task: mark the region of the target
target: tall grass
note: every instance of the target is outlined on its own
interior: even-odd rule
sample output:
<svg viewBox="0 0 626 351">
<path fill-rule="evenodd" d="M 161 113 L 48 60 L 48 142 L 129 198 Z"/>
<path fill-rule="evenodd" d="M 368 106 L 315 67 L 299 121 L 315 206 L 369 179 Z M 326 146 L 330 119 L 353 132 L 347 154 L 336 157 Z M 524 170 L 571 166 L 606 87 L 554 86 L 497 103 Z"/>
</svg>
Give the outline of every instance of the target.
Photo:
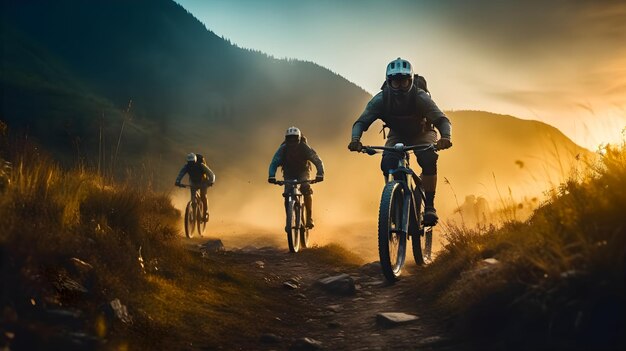
<svg viewBox="0 0 626 351">
<path fill-rule="evenodd" d="M 81 348 L 68 339 L 69 331 L 84 333 L 97 337 L 96 345 L 114 349 L 168 349 L 185 348 L 186 342 L 211 349 L 219 345 L 256 341 L 262 328 L 285 328 L 273 319 L 271 301 L 264 299 L 259 291 L 262 287 L 214 257 L 204 259 L 186 250 L 180 237 L 180 212 L 173 207 L 169 196 L 151 191 L 149 186 L 139 187 L 129 183 L 117 182 L 81 167 L 70 170 L 63 169 L 26 142 L 8 151 L 10 165 L 0 159 L 0 188 L 0 303 L 3 315 L 0 325 L 0 348 L 23 349 L 52 349 Z M 128 308 L 133 320 L 131 325 L 112 318 L 106 306 L 117 298 Z M 58 309 L 80 310 L 82 314 L 79 326 L 52 318 L 49 312 Z M 72 290 L 59 285 L 67 276 L 88 291 Z M 75 262 L 87 262 L 88 270 Z"/>
<path fill-rule="evenodd" d="M 422 290 L 435 297 L 437 306 L 451 316 L 451 323 L 461 332 L 484 336 L 486 341 L 508 348 L 545 347 L 582 348 L 624 347 L 626 343 L 626 219 L 626 144 L 616 146 L 605 146 L 598 164 L 590 164 L 585 174 L 562 184 L 549 192 L 548 200 L 543 204 L 525 222 L 509 221 L 499 227 L 469 229 L 465 227 L 449 227 L 446 234 L 447 243 L 433 264 L 421 273 Z"/>
</svg>

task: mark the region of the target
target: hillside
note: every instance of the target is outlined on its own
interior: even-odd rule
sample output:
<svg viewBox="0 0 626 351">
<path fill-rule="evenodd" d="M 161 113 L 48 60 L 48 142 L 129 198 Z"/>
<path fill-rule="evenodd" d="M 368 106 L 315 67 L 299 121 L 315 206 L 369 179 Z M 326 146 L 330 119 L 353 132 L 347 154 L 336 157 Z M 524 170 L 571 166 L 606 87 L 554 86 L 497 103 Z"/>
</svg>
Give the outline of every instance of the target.
<svg viewBox="0 0 626 351">
<path fill-rule="evenodd" d="M 326 163 L 327 181 L 315 187 L 322 229 L 335 230 L 336 226 L 356 221 L 373 223 L 378 200 L 381 179 L 377 159 L 349 153 L 346 148 L 351 124 L 358 117 L 370 96 L 360 88 L 328 70 L 308 62 L 275 59 L 261 53 L 242 49 L 217 36 L 179 5 L 169 0 L 111 1 L 18 1 L 2 0 L 3 55 L 2 74 L 2 118 L 13 132 L 20 131 L 39 143 L 67 166 L 77 162 L 102 169 L 141 183 L 147 182 L 161 189 L 170 189 L 185 154 L 191 151 L 204 153 L 219 182 L 210 192 L 212 208 L 223 221 L 274 229 L 282 213 L 280 197 L 276 188 L 265 185 L 267 166 L 287 126 L 298 125 Z M 469 195 L 480 196 L 499 205 L 503 197 L 515 201 L 540 195 L 547 188 L 560 182 L 577 162 L 576 155 L 589 153 L 574 144 L 557 130 L 543 123 L 477 111 L 456 111 L 448 113 L 453 123 L 454 147 L 441 153 L 438 203 L 442 213 L 451 214 Z M 378 121 L 365 136 L 364 141 L 371 144 L 383 144 Z M 186 192 L 175 193 L 178 204 L 186 202 Z M 267 198 L 277 198 L 268 205 Z"/>
<path fill-rule="evenodd" d="M 196 19 L 173 1 L 109 1 L 81 2 L 64 0 L 56 2 L 36 1 L 2 1 L 3 49 L 6 54 L 2 65 L 3 117 L 14 128 L 28 129 L 31 136 L 40 139 L 45 145 L 59 149 L 61 154 L 75 150 L 73 135 L 82 139 L 81 157 L 88 159 L 97 158 L 99 124 L 108 129 L 109 148 L 117 139 L 123 112 L 132 99 L 131 115 L 133 119 L 124 141 L 125 156 L 143 156 L 158 153 L 166 160 L 190 149 L 204 151 L 212 156 L 219 154 L 214 149 L 228 145 L 232 152 L 239 153 L 254 147 L 260 127 L 277 125 L 279 136 L 288 120 L 297 121 L 300 126 L 314 134 L 321 134 L 321 128 L 328 126 L 348 126 L 347 116 L 354 116 L 368 97 L 364 91 L 328 70 L 307 62 L 274 59 L 263 54 L 238 48 L 209 31 Z M 334 133 L 325 134 L 339 135 L 341 128 L 336 128 Z M 91 98 L 91 104 L 82 103 Z"/>
</svg>

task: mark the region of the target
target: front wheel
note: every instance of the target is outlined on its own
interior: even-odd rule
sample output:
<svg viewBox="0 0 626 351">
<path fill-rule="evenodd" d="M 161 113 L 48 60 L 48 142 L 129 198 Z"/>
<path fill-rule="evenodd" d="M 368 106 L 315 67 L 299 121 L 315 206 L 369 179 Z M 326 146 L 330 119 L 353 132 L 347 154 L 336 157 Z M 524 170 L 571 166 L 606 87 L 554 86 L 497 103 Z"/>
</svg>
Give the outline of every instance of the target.
<svg viewBox="0 0 626 351">
<path fill-rule="evenodd" d="M 208 217 L 205 222 L 204 217 L 204 213 L 205 211 L 203 203 L 200 197 L 198 197 L 196 201 L 197 201 L 198 205 L 197 218 L 198 234 L 201 238 L 206 228 L 208 221 Z M 208 215 L 208 208 L 207 210 L 206 209 Z"/>
<path fill-rule="evenodd" d="M 293 201 L 289 201 L 287 206 L 286 213 L 287 217 L 286 224 L 286 228 L 288 243 L 289 248 L 290 252 L 297 253 L 300 249 L 300 233 L 299 229 L 300 219 L 300 208 L 299 204 Z"/>
<path fill-rule="evenodd" d="M 184 221 L 185 233 L 187 238 L 192 238 L 194 232 L 196 228 L 196 210 L 195 212 L 193 206 L 192 201 L 188 202 L 185 211 Z"/>
<path fill-rule="evenodd" d="M 403 185 L 395 180 L 386 184 L 382 196 L 379 210 L 378 233 L 378 245 L 381 268 L 386 279 L 391 282 L 395 282 L 400 275 L 405 261 L 406 253 L 406 234 L 403 230 L 402 226 L 403 218 L 405 213 Z"/>
</svg>

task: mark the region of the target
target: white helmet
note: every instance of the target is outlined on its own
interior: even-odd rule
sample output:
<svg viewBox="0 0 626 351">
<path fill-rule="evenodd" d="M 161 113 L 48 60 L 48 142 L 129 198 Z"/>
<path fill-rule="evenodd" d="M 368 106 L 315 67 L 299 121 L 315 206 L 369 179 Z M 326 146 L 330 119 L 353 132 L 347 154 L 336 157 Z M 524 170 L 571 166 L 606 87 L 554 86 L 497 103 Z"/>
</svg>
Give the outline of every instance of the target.
<svg viewBox="0 0 626 351">
<path fill-rule="evenodd" d="M 297 127 L 293 126 L 291 127 L 290 127 L 286 130 L 285 137 L 292 136 L 297 136 L 299 140 L 301 136 L 301 132 Z"/>
<path fill-rule="evenodd" d="M 196 162 L 197 158 L 195 154 L 193 153 L 189 153 L 186 158 L 187 161 L 190 162 Z"/>
<path fill-rule="evenodd" d="M 411 63 L 406 60 L 402 59 L 398 57 L 397 59 L 392 61 L 387 65 L 386 72 L 386 76 L 387 84 L 394 90 L 401 90 L 392 86 L 391 85 L 391 80 L 397 78 L 408 78 L 411 84 L 406 88 L 410 88 L 413 84 L 414 72 Z"/>
</svg>

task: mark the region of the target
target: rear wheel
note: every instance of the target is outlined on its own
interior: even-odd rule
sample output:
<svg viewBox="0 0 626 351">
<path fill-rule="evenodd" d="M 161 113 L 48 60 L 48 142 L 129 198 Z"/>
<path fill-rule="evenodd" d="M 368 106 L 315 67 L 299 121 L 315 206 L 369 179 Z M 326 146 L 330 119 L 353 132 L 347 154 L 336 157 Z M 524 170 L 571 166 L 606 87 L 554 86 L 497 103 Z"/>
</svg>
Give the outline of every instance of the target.
<svg viewBox="0 0 626 351">
<path fill-rule="evenodd" d="M 405 261 L 406 253 L 406 233 L 402 233 L 402 220 L 405 212 L 404 205 L 404 197 L 402 185 L 396 181 L 391 181 L 384 187 L 379 210 L 378 235 L 378 244 L 380 261 L 383 273 L 386 279 L 391 282 L 396 281 L 400 275 Z"/>
<path fill-rule="evenodd" d="M 297 253 L 300 249 L 300 239 L 299 224 L 300 220 L 299 205 L 293 201 L 289 201 L 287 208 L 287 216 L 286 229 L 289 248 L 290 252 Z"/>
<path fill-rule="evenodd" d="M 431 262 L 432 246 L 433 227 L 423 227 L 422 221 L 423 221 L 424 208 L 423 201 L 421 201 L 421 197 L 415 200 L 420 202 L 418 208 L 420 212 L 418 214 L 418 219 L 420 230 L 418 234 L 413 234 L 411 241 L 414 259 L 418 266 L 429 264 Z M 420 196 L 420 192 L 416 192 L 416 196 Z"/>
<path fill-rule="evenodd" d="M 197 197 L 196 200 L 198 204 L 197 218 L 198 232 L 198 236 L 202 236 L 206 228 L 207 222 L 208 224 L 208 217 L 206 221 L 204 219 L 204 213 L 205 211 L 203 203 L 200 197 Z M 208 211 L 207 209 L 207 213 L 208 215 Z"/>
<path fill-rule="evenodd" d="M 301 206 L 300 217 L 300 240 L 301 246 L 302 248 L 306 248 L 310 247 L 309 238 L 309 230 L 306 225 L 305 222 L 305 218 L 306 208 L 305 206 Z"/>
<path fill-rule="evenodd" d="M 433 227 L 425 227 L 423 230 L 423 236 L 421 233 L 418 235 L 414 235 L 412 239 L 412 246 L 414 258 L 417 265 L 425 265 L 431 263 L 432 243 Z"/>
<path fill-rule="evenodd" d="M 184 221 L 185 233 L 187 238 L 192 238 L 196 228 L 196 220 L 195 216 L 196 214 L 193 208 L 193 206 L 192 201 L 188 202 L 185 211 Z"/>
</svg>

